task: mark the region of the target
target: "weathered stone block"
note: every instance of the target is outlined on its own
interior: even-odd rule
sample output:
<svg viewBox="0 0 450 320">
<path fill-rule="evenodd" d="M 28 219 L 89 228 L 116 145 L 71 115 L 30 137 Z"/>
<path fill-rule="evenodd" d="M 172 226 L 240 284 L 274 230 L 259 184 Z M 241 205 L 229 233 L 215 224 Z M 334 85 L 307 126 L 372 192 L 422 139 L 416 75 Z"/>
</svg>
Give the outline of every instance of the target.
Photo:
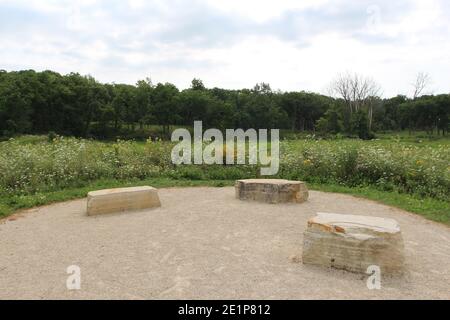
<svg viewBox="0 0 450 320">
<path fill-rule="evenodd" d="M 297 203 L 302 203 L 308 200 L 309 193 L 305 183 L 297 181 L 292 181 L 277 179 L 251 179 L 249 180 L 237 180 L 235 186 L 236 198 L 242 200 L 249 200 L 275 204 L 280 203 L 292 202 Z"/>
<path fill-rule="evenodd" d="M 157 189 L 147 186 L 141 187 L 124 188 L 103 190 L 91 192 L 88 193 L 87 208 L 87 215 L 95 215 L 128 211 L 138 210 L 150 208 L 160 207 L 161 205 L 159 198 Z"/>
<path fill-rule="evenodd" d="M 315 217 L 309 220 L 307 229 L 304 234 L 303 263 L 336 268 L 359 273 L 366 273 L 369 266 L 379 266 L 383 274 L 395 273 L 402 273 L 404 268 L 403 241 L 400 228 L 396 220 L 375 217 L 320 213 Z"/>
</svg>

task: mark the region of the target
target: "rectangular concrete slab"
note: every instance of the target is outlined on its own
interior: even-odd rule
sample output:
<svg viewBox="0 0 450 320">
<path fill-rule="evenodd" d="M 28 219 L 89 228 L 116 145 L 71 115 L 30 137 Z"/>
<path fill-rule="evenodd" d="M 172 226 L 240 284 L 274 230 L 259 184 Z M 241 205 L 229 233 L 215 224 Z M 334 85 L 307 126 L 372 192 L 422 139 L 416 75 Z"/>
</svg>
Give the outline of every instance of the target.
<svg viewBox="0 0 450 320">
<path fill-rule="evenodd" d="M 157 189 L 149 186 L 140 187 L 122 188 L 102 190 L 90 192 L 88 193 L 87 208 L 87 213 L 89 216 L 96 215 L 129 211 L 141 210 L 144 209 L 160 207 L 161 205 L 159 198 Z"/>
<path fill-rule="evenodd" d="M 318 213 L 317 216 L 309 220 L 308 225 L 309 228 L 332 228 L 340 230 L 344 233 L 355 233 L 376 234 L 389 233 L 394 234 L 400 232 L 400 228 L 396 220 L 378 217 L 357 215 L 347 215 L 331 213 Z"/>
<path fill-rule="evenodd" d="M 400 228 L 396 220 L 377 217 L 328 213 L 318 213 L 316 217 L 309 220 L 307 229 L 304 234 L 303 263 L 335 268 L 364 274 L 370 266 L 378 266 L 383 273 L 404 273 L 403 241 Z"/>
<path fill-rule="evenodd" d="M 291 202 L 296 203 L 302 203 L 308 200 L 309 192 L 305 183 L 298 181 L 291 181 L 280 179 L 250 179 L 246 180 L 238 180 L 235 184 L 235 188 L 236 198 L 242 200 L 246 200 L 262 202 L 274 204 Z"/>
</svg>

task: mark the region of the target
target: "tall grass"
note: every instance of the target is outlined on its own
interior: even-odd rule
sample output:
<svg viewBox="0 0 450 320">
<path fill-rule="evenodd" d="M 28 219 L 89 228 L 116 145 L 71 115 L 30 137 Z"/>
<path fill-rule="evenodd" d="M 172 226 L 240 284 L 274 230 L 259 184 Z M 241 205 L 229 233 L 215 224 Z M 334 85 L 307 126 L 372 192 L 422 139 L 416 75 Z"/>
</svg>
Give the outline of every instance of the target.
<svg viewBox="0 0 450 320">
<path fill-rule="evenodd" d="M 15 195 L 29 195 L 34 193 L 56 191 L 66 188 L 81 187 L 100 179 L 116 179 L 122 181 L 134 179 L 167 178 L 183 180 L 233 180 L 243 178 L 259 177 L 259 166 L 242 165 L 238 166 L 215 165 L 187 166 L 176 166 L 171 163 L 171 151 L 174 144 L 167 142 L 153 142 L 139 143 L 127 141 L 120 141 L 109 143 L 58 137 L 51 141 L 27 138 L 27 143 L 19 139 L 0 143 L 0 194 Z M 296 141 L 282 141 L 281 146 L 280 172 L 277 177 L 302 180 L 315 183 L 328 183 L 351 187 L 358 186 L 371 186 L 382 191 L 394 191 L 448 201 L 450 194 L 450 148 L 445 144 L 416 145 L 399 141 L 379 142 L 364 142 L 356 140 L 347 140 L 319 141 L 307 139 Z"/>
</svg>

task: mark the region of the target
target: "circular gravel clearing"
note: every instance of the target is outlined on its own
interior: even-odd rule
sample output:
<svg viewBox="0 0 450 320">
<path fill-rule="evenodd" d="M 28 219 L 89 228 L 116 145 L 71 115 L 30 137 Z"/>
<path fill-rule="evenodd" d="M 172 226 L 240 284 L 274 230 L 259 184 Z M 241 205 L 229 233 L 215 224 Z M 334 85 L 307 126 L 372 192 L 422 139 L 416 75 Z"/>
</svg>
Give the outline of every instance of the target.
<svg viewBox="0 0 450 320">
<path fill-rule="evenodd" d="M 419 216 L 370 201 L 339 194 L 311 192 L 309 201 L 304 204 L 284 204 L 272 205 L 235 200 L 233 188 L 176 188 L 159 190 L 163 207 L 151 210 L 93 217 L 86 216 L 86 199 L 78 200 L 29 210 L 0 223 L 0 299 L 398 299 L 450 299 L 450 227 L 423 219 Z M 402 229 L 408 273 L 402 277 L 382 278 L 382 290 L 369 290 L 366 285 L 367 276 L 342 271 L 301 265 L 303 235 L 307 222 L 317 212 L 370 215 L 397 219 Z M 66 289 L 67 267 L 77 264 L 81 269 L 81 291 L 70 291 Z"/>
</svg>

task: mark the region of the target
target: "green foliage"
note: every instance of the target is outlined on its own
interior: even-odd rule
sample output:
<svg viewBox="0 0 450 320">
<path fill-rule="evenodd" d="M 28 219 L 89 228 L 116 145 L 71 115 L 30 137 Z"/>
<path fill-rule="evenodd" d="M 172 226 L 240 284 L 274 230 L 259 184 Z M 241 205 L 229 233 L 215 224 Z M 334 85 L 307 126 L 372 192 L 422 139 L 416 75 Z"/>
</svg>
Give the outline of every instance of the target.
<svg viewBox="0 0 450 320">
<path fill-rule="evenodd" d="M 105 143 L 71 138 L 53 137 L 50 143 L 43 139 L 33 139 L 25 137 L 26 144 L 19 138 L 0 143 L 0 194 L 20 194 L 24 195 L 82 185 L 100 179 L 116 179 L 120 180 L 143 179 L 158 177 L 169 177 L 173 179 L 206 180 L 228 180 L 258 177 L 260 167 L 245 165 L 229 165 L 174 166 L 171 161 L 171 153 L 174 143 L 148 140 L 144 143 L 119 140 L 113 143 Z M 433 143 L 416 145 L 399 141 L 377 141 L 367 142 L 345 139 L 327 141 L 323 140 L 306 139 L 297 141 L 285 141 L 281 143 L 281 153 L 279 177 L 322 183 L 331 183 L 350 186 L 370 185 L 380 190 L 394 191 L 445 200 L 450 197 L 450 149 L 446 143 Z"/>
<path fill-rule="evenodd" d="M 290 178 L 322 183 L 334 183 L 349 186 L 370 185 L 382 190 L 393 190 L 403 193 L 415 194 L 421 196 L 427 196 L 447 201 L 450 195 L 450 167 L 448 167 L 450 156 L 450 149 L 447 144 L 442 144 L 417 146 L 406 143 L 386 143 L 377 141 L 369 142 L 346 140 L 322 141 L 314 141 L 306 140 L 301 142 L 284 142 L 283 147 L 280 176 Z"/>
<path fill-rule="evenodd" d="M 48 142 L 51 143 L 59 136 L 53 131 L 50 131 L 47 136 Z"/>
<path fill-rule="evenodd" d="M 205 127 L 222 129 L 233 128 L 270 128 L 287 129 L 296 132 L 319 132 L 326 136 L 339 134 L 367 139 L 372 137 L 371 132 L 406 129 L 410 131 L 425 130 L 430 134 L 446 134 L 449 128 L 450 106 L 450 95 L 425 96 L 412 100 L 402 96 L 382 100 L 372 96 L 356 111 L 348 108 L 343 100 L 307 92 L 287 92 L 273 91 L 268 83 L 257 84 L 253 89 L 227 90 L 218 88 L 208 89 L 200 79 L 193 79 L 191 88 L 180 91 L 171 83 L 153 85 L 150 79 L 137 81 L 136 85 L 114 84 L 101 84 L 91 77 L 72 73 L 64 76 L 51 71 L 37 72 L 31 70 L 17 72 L 1 72 L 0 77 L 0 136 L 10 137 L 23 134 L 45 134 L 52 131 L 59 135 L 114 140 L 118 137 L 134 139 L 153 136 L 165 139 L 170 138 L 170 129 L 176 126 L 192 126 L 195 120 L 203 120 Z M 156 125 L 162 128 L 156 131 L 149 128 Z"/>
<path fill-rule="evenodd" d="M 343 131 L 342 120 L 339 112 L 336 107 L 332 107 L 325 113 L 324 117 L 320 118 L 317 122 L 317 130 L 323 133 L 337 134 Z"/>
<path fill-rule="evenodd" d="M 186 165 L 174 166 L 170 160 L 173 143 L 149 140 L 144 143 L 119 140 L 111 144 L 81 139 L 54 137 L 50 143 L 46 136 L 25 136 L 0 143 L 0 200 L 0 211 L 7 212 L 12 209 L 42 204 L 67 197 L 58 198 L 53 194 L 71 194 L 70 189 L 85 190 L 86 186 L 118 186 L 128 184 L 139 185 L 148 181 L 170 180 L 172 184 L 193 184 L 208 181 L 215 185 L 229 185 L 230 180 L 259 177 L 259 166 L 241 165 Z M 410 142 L 406 136 L 386 137 L 382 140 L 366 141 L 346 139 L 326 140 L 317 140 L 312 137 L 295 141 L 282 141 L 281 146 L 280 172 L 277 177 L 302 180 L 314 185 L 333 185 L 344 190 L 367 190 L 370 197 L 384 194 L 396 204 L 397 198 L 410 200 L 399 200 L 401 206 L 427 215 L 438 221 L 448 221 L 448 200 L 450 196 L 450 148 L 447 140 L 424 142 Z M 446 211 L 447 218 L 438 215 Z M 435 210 L 427 213 L 425 207 Z M 407 194 L 414 198 L 404 198 Z M 76 195 L 85 196 L 77 191 Z M 110 181 L 105 184 L 100 181 Z"/>
<path fill-rule="evenodd" d="M 368 119 L 367 115 L 363 110 L 359 110 L 351 115 L 350 121 L 351 125 L 351 133 L 357 135 L 360 139 L 365 140 L 369 140 L 374 138 L 373 134 L 371 132 L 370 134 Z"/>
<path fill-rule="evenodd" d="M 206 88 L 203 83 L 202 80 L 198 79 L 197 80 L 196 78 L 192 80 L 191 88 L 192 90 L 196 90 L 201 91 L 206 89 Z"/>
</svg>

